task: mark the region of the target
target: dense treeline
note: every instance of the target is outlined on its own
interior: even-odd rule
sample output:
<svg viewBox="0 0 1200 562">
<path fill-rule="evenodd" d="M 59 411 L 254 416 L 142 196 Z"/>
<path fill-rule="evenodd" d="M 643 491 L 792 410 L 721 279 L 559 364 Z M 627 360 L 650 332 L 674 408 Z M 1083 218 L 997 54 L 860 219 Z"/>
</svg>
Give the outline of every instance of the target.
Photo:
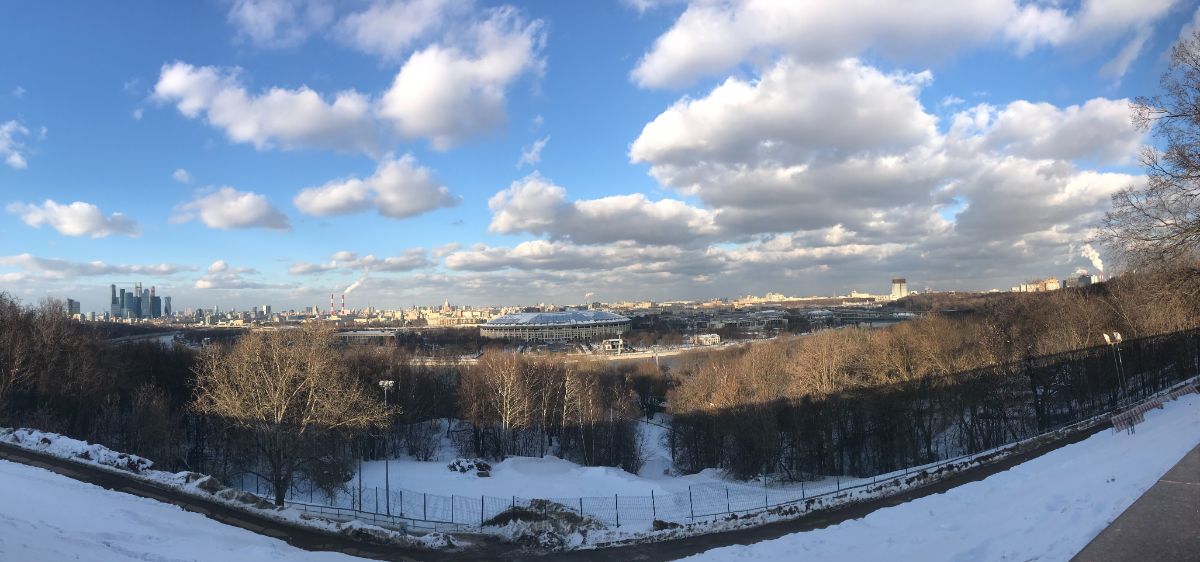
<svg viewBox="0 0 1200 562">
<path fill-rule="evenodd" d="M 671 446 L 679 468 L 688 472 L 720 466 L 743 478 L 767 472 L 794 477 L 842 472 L 868 473 L 936 460 L 943 456 L 1001 444 L 1061 422 L 1051 414 L 1064 409 L 1074 416 L 1115 404 L 1097 399 L 1118 379 L 1112 359 L 1104 347 L 1077 356 L 1060 353 L 1104 345 L 1103 334 L 1118 331 L 1130 339 L 1194 328 L 1200 311 L 1200 282 L 1187 263 L 1127 275 L 1108 284 L 1082 289 L 984 299 L 968 314 L 950 317 L 935 313 L 879 331 L 853 328 L 822 331 L 798 340 L 770 343 L 722 353 L 681 378 L 669 397 L 673 429 Z M 1162 381 L 1151 381 L 1138 388 L 1146 392 Z M 998 426 L 984 421 L 993 418 L 1003 421 Z M 1071 371 L 1086 362 L 1087 371 Z"/>
<path fill-rule="evenodd" d="M 1119 391 L 1112 357 L 1102 345 L 1105 332 L 1121 331 L 1129 340 L 1194 328 L 1200 312 L 1200 281 L 1191 262 L 1179 262 L 1082 290 L 991 297 L 952 317 L 935 313 L 884 329 L 837 329 L 715 353 L 668 374 L 649 363 L 592 363 L 487 351 L 475 365 L 425 367 L 412 364 L 412 349 L 339 347 L 325 328 L 252 332 L 235 342 L 219 341 L 199 352 L 147 342 L 113 345 L 66 316 L 59 302 L 27 307 L 0 293 L 0 424 L 30 426 L 60 432 L 152 458 L 163 468 L 196 470 L 235 480 L 241 474 L 258 474 L 284 489 L 298 476 L 332 488 L 351 479 L 354 459 L 403 451 L 419 459 L 431 459 L 447 438 L 466 456 L 556 455 L 589 465 L 620 466 L 635 472 L 643 463 L 638 418 L 652 416 L 667 403 L 671 417 L 670 445 L 678 469 L 688 472 L 719 466 L 742 478 L 769 472 L 788 479 L 816 474 L 877 472 L 997 445 L 1112 408 L 1118 400 L 1157 390 L 1195 357 L 1195 338 L 1125 343 L 1122 353 L 1132 379 Z M 304 390 L 261 394 L 247 403 L 232 399 L 259 387 Z M 287 415 L 254 420 L 265 409 Z M 385 404 L 379 381 L 392 381 Z M 271 404 L 276 396 L 307 398 Z M 327 395 L 344 403 L 322 403 Z M 306 438 L 283 440 L 294 432 Z"/>
<path fill-rule="evenodd" d="M 498 459 L 510 455 L 559 455 L 589 465 L 623 466 L 635 471 L 642 462 L 635 419 L 655 413 L 667 389 L 661 372 L 651 366 L 570 364 L 489 351 L 477 366 L 413 366 L 411 347 L 366 348 L 337 346 L 330 330 L 312 326 L 299 330 L 251 331 L 236 340 L 215 337 L 201 352 L 151 341 L 113 345 L 91 327 L 68 319 L 61 303 L 50 301 L 28 308 L 0 292 L 0 425 L 22 425 L 60 432 L 152 458 L 163 468 L 197 470 L 232 479 L 252 473 L 285 488 L 297 476 L 324 487 L 337 485 L 351 478 L 353 458 L 402 451 L 422 460 L 432 459 L 446 433 L 446 420 L 457 420 L 447 431 L 464 455 Z M 331 407 L 339 402 L 355 404 L 355 412 L 385 406 L 379 381 L 390 381 L 386 419 L 347 425 L 351 412 Z M 291 398 L 307 394 L 283 390 L 325 389 L 300 402 Z M 289 464 L 298 453 L 321 463 Z M 282 439 L 291 433 L 306 435 L 305 439 Z"/>
<path fill-rule="evenodd" d="M 116 346 L 110 345 L 101 336 L 67 318 L 62 302 L 48 301 L 37 307 L 23 307 L 0 292 L 0 423 L 23 424 L 109 444 L 116 448 L 171 462 L 179 461 L 182 453 L 177 445 L 181 427 L 180 414 L 190 399 L 192 355 L 185 350 L 165 349 L 153 342 L 139 342 Z"/>
<path fill-rule="evenodd" d="M 620 466 L 632 472 L 639 470 L 643 462 L 636 419 L 654 410 L 665 389 L 661 373 L 651 365 L 627 366 L 617 369 L 594 363 L 570 363 L 547 358 L 529 358 L 509 353 L 487 353 L 478 364 L 463 371 L 459 389 L 459 413 L 471 428 L 459 439 L 460 447 L 477 455 L 498 458 L 513 454 L 541 456 L 549 452 L 588 465 Z"/>
</svg>

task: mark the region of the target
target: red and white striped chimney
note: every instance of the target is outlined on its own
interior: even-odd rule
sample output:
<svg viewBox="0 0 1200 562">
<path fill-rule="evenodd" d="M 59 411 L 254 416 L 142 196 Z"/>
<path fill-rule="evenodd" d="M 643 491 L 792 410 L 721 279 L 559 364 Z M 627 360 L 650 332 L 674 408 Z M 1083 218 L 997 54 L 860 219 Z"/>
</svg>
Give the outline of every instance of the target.
<svg viewBox="0 0 1200 562">
<path fill-rule="evenodd" d="M 341 315 L 344 316 L 346 315 L 345 298 L 345 294 L 344 292 L 341 296 Z"/>
</svg>

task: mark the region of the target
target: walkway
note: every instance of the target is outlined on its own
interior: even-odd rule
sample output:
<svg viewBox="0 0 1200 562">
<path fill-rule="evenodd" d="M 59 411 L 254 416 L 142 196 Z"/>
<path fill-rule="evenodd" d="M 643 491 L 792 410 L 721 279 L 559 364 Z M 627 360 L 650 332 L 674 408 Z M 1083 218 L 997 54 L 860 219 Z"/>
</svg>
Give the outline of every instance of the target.
<svg viewBox="0 0 1200 562">
<path fill-rule="evenodd" d="M 1071 560 L 1075 562 L 1102 562 L 1132 560 L 1176 561 L 1200 559 L 1200 445 L 1193 449 Z"/>
</svg>

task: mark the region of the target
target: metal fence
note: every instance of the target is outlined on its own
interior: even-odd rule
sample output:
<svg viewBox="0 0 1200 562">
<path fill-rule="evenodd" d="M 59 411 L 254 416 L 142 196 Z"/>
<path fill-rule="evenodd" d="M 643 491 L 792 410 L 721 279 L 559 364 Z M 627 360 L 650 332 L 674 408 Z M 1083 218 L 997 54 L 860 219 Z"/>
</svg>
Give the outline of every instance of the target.
<svg viewBox="0 0 1200 562">
<path fill-rule="evenodd" d="M 287 505 L 320 516 L 338 520 L 355 519 L 392 528 L 445 531 L 478 529 L 495 517 L 516 508 L 538 511 L 565 511 L 598 521 L 610 527 L 650 528 L 656 520 L 681 524 L 737 515 L 750 515 L 776 508 L 794 506 L 801 513 L 824 508 L 886 489 L 898 490 L 924 482 L 914 478 L 970 467 L 981 459 L 1019 444 L 1014 443 L 993 450 L 941 460 L 937 462 L 865 478 L 832 477 L 812 482 L 802 482 L 784 487 L 708 484 L 691 485 L 686 492 L 663 494 L 560 498 L 539 498 L 443 495 L 399 489 L 388 492 L 378 487 L 364 487 L 361 497 L 357 491 L 331 498 L 318 491 L 304 491 L 293 488 L 286 499 Z M 1050 430 L 1023 442 L 1103 421 L 1103 415 Z M 267 487 L 260 487 L 259 492 L 269 491 Z"/>
<path fill-rule="evenodd" d="M 974 462 L 986 462 L 992 453 L 1057 432 L 1098 423 L 1116 409 L 1156 396 L 1164 396 L 1184 384 L 1195 384 L 1200 357 L 1196 343 L 1197 333 L 1193 331 L 1133 346 L 1125 364 L 1137 366 L 1121 378 L 1141 377 L 1140 385 L 1130 380 L 1127 391 L 1114 396 L 1111 403 L 1082 403 L 1073 399 L 1070 412 L 1060 412 L 1037 430 L 1024 433 L 1021 439 L 970 454 L 964 454 L 959 436 L 942 434 L 935 445 L 938 461 L 863 478 L 837 476 L 779 487 L 713 484 L 692 485 L 685 491 L 670 494 L 620 495 L 597 497 L 544 498 L 442 495 L 395 488 L 390 491 L 375 487 L 354 488 L 348 493 L 330 497 L 318 491 L 293 487 L 285 499 L 289 506 L 335 519 L 357 519 L 385 526 L 437 530 L 467 530 L 480 528 L 497 516 L 518 508 L 536 511 L 571 512 L 611 527 L 649 528 L 656 521 L 685 523 L 739 514 L 752 514 L 783 506 L 795 506 L 801 513 L 826 507 L 886 488 L 894 490 L 922 482 L 909 478 L 962 468 Z M 1104 367 L 1108 348 L 1046 362 L 1046 368 L 1056 376 L 1098 361 Z M 254 483 L 256 493 L 269 493 L 270 487 Z"/>
<path fill-rule="evenodd" d="M 286 499 L 287 504 L 307 512 L 341 520 L 356 519 L 391 527 L 436 530 L 454 530 L 477 529 L 494 517 L 518 507 L 535 511 L 555 510 L 572 512 L 612 527 L 632 526 L 649 528 L 656 520 L 682 524 L 716 517 L 765 511 L 773 507 L 796 505 L 804 510 L 827 506 L 825 500 L 878 485 L 899 483 L 912 476 L 932 472 L 947 465 L 969 461 L 977 455 L 964 455 L 930 464 L 867 478 L 848 478 L 836 476 L 817 482 L 802 482 L 784 487 L 707 484 L 693 485 L 685 492 L 636 496 L 618 494 L 598 497 L 546 498 L 440 495 L 401 489 L 388 492 L 378 487 L 365 487 L 360 497 L 357 492 L 333 498 L 316 491 L 306 496 L 293 488 Z"/>
</svg>

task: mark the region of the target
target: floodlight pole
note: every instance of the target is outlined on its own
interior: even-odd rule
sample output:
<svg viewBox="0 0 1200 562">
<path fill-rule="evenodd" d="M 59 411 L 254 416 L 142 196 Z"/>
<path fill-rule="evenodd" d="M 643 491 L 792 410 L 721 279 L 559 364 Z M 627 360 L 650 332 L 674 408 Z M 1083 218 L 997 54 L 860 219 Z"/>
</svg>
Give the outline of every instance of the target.
<svg viewBox="0 0 1200 562">
<path fill-rule="evenodd" d="M 391 420 L 389 415 L 389 427 L 385 434 L 384 446 L 385 466 L 385 496 L 386 512 L 390 517 L 390 458 L 388 452 L 388 444 L 390 436 L 390 425 Z M 390 389 L 394 384 L 393 380 L 381 380 L 377 382 L 383 390 L 384 394 L 384 402 L 385 410 L 388 406 L 387 394 Z"/>
<path fill-rule="evenodd" d="M 1120 407 L 1120 395 L 1123 393 L 1127 394 L 1125 377 L 1122 369 L 1117 347 L 1123 340 L 1121 336 L 1118 332 L 1114 332 L 1111 338 L 1107 332 L 1102 335 L 1109 346 L 1113 357 L 1114 367 L 1117 373 L 1120 386 L 1118 394 L 1117 406 Z"/>
</svg>

